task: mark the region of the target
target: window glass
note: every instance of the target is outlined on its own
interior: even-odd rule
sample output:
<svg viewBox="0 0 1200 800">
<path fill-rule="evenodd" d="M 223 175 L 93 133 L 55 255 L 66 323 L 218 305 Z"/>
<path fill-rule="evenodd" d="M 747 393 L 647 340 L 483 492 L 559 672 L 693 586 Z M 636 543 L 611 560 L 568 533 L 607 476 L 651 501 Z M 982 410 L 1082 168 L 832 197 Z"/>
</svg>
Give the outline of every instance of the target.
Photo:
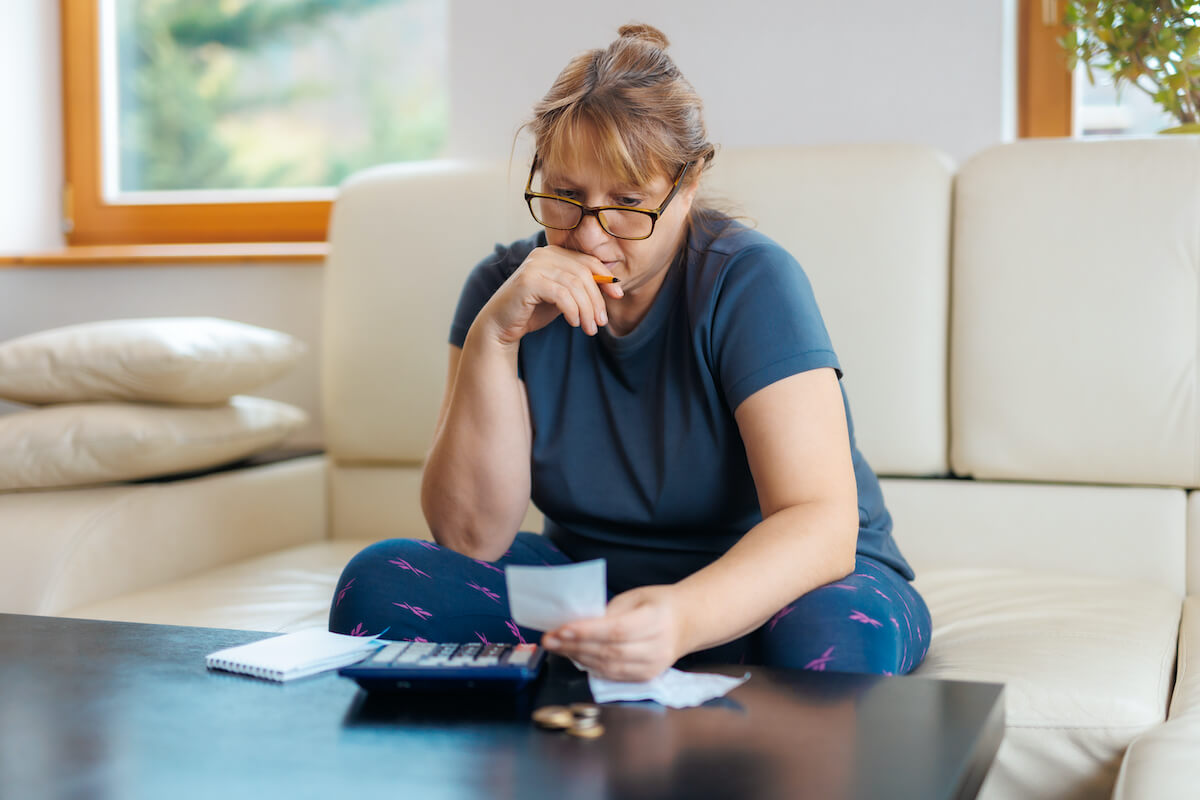
<svg viewBox="0 0 1200 800">
<path fill-rule="evenodd" d="M 159 202 L 201 201 L 207 192 L 215 189 L 223 202 L 256 192 L 293 198 L 321 195 L 356 169 L 383 162 L 427 159 L 439 155 L 448 134 L 447 0 L 103 0 L 100 19 L 104 195 L 109 202 L 157 202 L 153 193 L 164 193 Z"/>
<path fill-rule="evenodd" d="M 1074 136 L 1102 135 L 1138 135 L 1151 134 L 1180 123 L 1162 109 L 1148 94 L 1133 85 L 1123 84 L 1119 92 L 1113 85 L 1110 74 L 1100 69 L 1093 69 L 1095 85 L 1089 83 L 1085 67 L 1081 64 L 1077 67 L 1074 77 L 1075 104 L 1073 118 Z"/>
</svg>

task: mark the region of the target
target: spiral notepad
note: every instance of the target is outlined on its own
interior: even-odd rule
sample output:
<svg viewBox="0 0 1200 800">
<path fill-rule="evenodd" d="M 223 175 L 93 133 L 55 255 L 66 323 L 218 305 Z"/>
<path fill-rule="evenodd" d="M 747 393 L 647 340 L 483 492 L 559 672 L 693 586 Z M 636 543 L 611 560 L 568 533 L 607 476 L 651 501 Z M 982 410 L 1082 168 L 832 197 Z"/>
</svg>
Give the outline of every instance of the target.
<svg viewBox="0 0 1200 800">
<path fill-rule="evenodd" d="M 323 629 L 312 629 L 270 638 L 213 652 L 206 657 L 207 668 L 242 674 L 273 681 L 282 682 L 319 673 L 355 663 L 365 658 L 385 643 L 375 638 L 359 637 L 333 633 Z"/>
</svg>

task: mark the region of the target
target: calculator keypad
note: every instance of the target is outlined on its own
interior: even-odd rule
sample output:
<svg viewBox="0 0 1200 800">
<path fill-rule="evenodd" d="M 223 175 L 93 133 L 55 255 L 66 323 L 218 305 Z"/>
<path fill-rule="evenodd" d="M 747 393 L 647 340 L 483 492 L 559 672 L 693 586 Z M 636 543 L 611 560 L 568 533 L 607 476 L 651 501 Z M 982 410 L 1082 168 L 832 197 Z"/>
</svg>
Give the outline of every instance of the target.
<svg viewBox="0 0 1200 800">
<path fill-rule="evenodd" d="M 529 664 L 538 647 L 533 644 L 435 643 L 427 642 L 396 642 L 387 644 L 368 659 L 363 665 L 374 667 L 399 666 L 431 667 L 435 666 L 458 667 L 487 667 L 506 663 L 515 666 Z"/>
</svg>

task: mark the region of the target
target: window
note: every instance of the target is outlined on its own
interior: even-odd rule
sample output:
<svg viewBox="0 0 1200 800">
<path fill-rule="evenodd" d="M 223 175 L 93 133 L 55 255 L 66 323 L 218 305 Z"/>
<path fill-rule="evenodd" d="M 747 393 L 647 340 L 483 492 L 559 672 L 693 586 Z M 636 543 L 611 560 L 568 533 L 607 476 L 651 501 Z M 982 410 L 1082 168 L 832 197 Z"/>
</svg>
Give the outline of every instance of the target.
<svg viewBox="0 0 1200 800">
<path fill-rule="evenodd" d="M 1086 68 L 1081 63 L 1073 73 L 1068 71 L 1066 54 L 1058 40 L 1066 36 L 1070 29 L 1062 22 L 1066 4 L 1061 0 L 1020 0 L 1020 73 L 1019 130 L 1021 136 L 1069 136 L 1150 134 L 1178 123 L 1141 89 L 1126 84 L 1118 91 L 1113 84 L 1110 74 L 1102 70 L 1093 70 L 1094 86 L 1087 78 Z M 1200 6 L 1196 12 L 1200 19 Z"/>
<path fill-rule="evenodd" d="M 1179 123 L 1139 89 L 1125 85 L 1119 92 L 1106 74 L 1094 70 L 1095 86 L 1089 82 L 1085 69 L 1081 64 L 1074 72 L 1074 97 L 1071 135 L 1078 136 L 1101 135 L 1139 135 L 1152 134 Z"/>
<path fill-rule="evenodd" d="M 1019 15 L 1018 136 L 1026 137 L 1070 136 L 1072 128 L 1072 79 L 1067 67 L 1066 53 L 1056 41 L 1068 32 L 1062 21 L 1062 3 L 1058 0 L 1020 0 Z"/>
<path fill-rule="evenodd" d="M 316 241 L 324 239 L 335 186 L 351 172 L 379 162 L 428 159 L 440 153 L 448 133 L 447 1 L 437 0 L 62 0 L 64 91 L 68 240 L 72 245 L 238 241 Z"/>
</svg>

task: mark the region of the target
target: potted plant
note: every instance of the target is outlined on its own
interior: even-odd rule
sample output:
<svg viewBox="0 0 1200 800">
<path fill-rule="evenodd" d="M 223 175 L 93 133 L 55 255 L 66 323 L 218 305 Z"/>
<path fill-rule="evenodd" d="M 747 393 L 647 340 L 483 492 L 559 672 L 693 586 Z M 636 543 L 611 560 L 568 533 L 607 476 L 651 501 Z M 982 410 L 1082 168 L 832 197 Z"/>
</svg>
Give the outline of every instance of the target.
<svg viewBox="0 0 1200 800">
<path fill-rule="evenodd" d="M 1064 21 L 1071 31 L 1058 42 L 1067 51 L 1069 67 L 1072 71 L 1080 61 L 1085 65 L 1089 81 L 1094 84 L 1094 68 L 1109 72 L 1118 92 L 1128 83 L 1148 94 L 1180 124 L 1162 132 L 1200 133 L 1200 0 L 1130 0 L 1123 2 L 1108 0 L 1067 0 Z"/>
</svg>

